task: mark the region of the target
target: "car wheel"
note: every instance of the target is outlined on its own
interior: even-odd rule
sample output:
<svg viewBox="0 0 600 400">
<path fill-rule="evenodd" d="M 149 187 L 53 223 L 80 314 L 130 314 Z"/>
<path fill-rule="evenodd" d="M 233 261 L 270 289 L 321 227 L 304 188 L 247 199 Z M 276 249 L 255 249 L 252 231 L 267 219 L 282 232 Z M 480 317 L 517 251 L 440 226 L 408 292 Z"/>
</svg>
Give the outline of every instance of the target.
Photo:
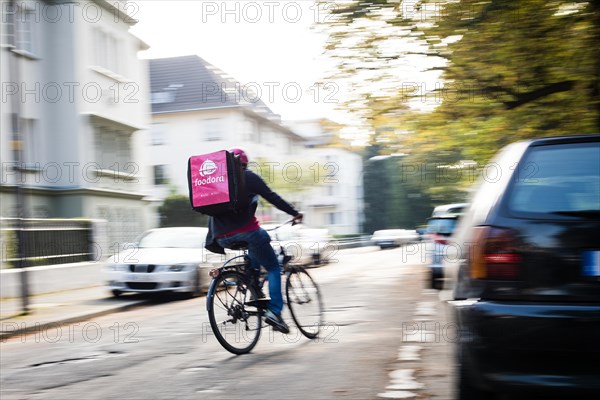
<svg viewBox="0 0 600 400">
<path fill-rule="evenodd" d="M 114 298 L 115 297 L 120 297 L 122 293 L 122 291 L 115 289 L 111 291 L 111 292 Z"/>
<path fill-rule="evenodd" d="M 321 259 L 320 254 L 316 253 L 312 255 L 313 263 L 313 264 L 317 266 L 321 264 Z"/>
<path fill-rule="evenodd" d="M 201 283 L 200 276 L 200 272 L 198 269 L 196 272 L 194 287 L 194 290 L 192 294 L 192 297 L 199 297 L 202 293 Z"/>
<path fill-rule="evenodd" d="M 189 299 L 199 297 L 202 293 L 201 287 L 200 284 L 200 274 L 197 270 L 193 281 L 193 289 L 189 292 L 187 292 L 183 293 L 181 297 L 184 299 Z"/>
<path fill-rule="evenodd" d="M 433 268 L 430 268 L 430 288 L 437 290 L 442 290 L 443 288 L 443 283 L 442 279 L 441 274 L 434 272 Z"/>
</svg>

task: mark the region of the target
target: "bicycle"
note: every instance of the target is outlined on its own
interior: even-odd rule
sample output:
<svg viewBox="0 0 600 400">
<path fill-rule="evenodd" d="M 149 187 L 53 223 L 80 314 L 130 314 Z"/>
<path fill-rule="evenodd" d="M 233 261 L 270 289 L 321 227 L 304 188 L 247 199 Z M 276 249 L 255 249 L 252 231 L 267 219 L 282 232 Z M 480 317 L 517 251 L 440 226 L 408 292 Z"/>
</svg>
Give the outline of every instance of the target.
<svg viewBox="0 0 600 400">
<path fill-rule="evenodd" d="M 209 274 L 212 278 L 207 295 L 207 309 L 212 330 L 220 344 L 228 351 L 235 354 L 244 354 L 250 352 L 258 342 L 263 324 L 263 317 L 270 299 L 261 294 L 266 278 L 263 268 L 259 271 L 251 266 L 247 251 L 247 243 L 241 241 L 230 248 L 234 250 L 243 250 L 243 254 L 227 260 L 222 267 L 211 270 Z M 282 272 L 286 276 L 285 289 L 285 300 L 295 325 L 304 336 L 312 340 L 318 337 L 322 324 L 323 305 L 320 289 L 310 275 L 302 266 L 289 264 L 292 258 L 285 254 L 284 248 L 280 246 L 280 257 Z M 271 230 L 277 229 L 294 220 L 289 220 Z"/>
</svg>

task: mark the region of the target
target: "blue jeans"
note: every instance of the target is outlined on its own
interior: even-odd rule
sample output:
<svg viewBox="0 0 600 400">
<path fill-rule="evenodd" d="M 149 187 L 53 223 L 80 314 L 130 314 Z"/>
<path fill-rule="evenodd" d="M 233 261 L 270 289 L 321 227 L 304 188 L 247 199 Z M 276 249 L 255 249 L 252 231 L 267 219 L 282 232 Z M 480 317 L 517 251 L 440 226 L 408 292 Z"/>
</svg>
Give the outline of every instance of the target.
<svg viewBox="0 0 600 400">
<path fill-rule="evenodd" d="M 277 256 L 270 243 L 271 239 L 268 233 L 264 229 L 260 228 L 251 232 L 245 232 L 222 238 L 217 239 L 218 244 L 224 248 L 228 248 L 235 242 L 248 242 L 248 255 L 251 261 L 251 265 L 255 268 L 259 269 L 261 264 L 268 271 L 267 277 L 269 285 L 269 290 L 270 298 L 269 309 L 276 314 L 280 314 L 283 308 L 283 300 L 281 286 L 281 268 Z"/>
</svg>

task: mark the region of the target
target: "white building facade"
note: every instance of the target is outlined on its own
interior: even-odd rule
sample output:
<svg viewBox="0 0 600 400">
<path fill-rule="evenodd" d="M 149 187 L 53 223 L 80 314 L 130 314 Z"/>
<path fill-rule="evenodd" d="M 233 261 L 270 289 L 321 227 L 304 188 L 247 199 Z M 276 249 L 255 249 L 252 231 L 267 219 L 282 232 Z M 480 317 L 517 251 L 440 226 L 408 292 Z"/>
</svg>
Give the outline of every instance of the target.
<svg viewBox="0 0 600 400">
<path fill-rule="evenodd" d="M 340 148 L 329 148 L 325 146 L 331 139 L 331 134 L 324 131 L 318 120 L 295 124 L 292 129 L 280 122 L 279 118 L 259 99 L 252 102 L 246 101 L 253 96 L 239 92 L 240 84 L 197 55 L 149 60 L 150 70 L 152 106 L 152 129 L 146 133 L 141 152 L 142 156 L 143 174 L 151 176 L 153 185 L 152 196 L 157 207 L 170 194 L 188 194 L 187 163 L 190 156 L 238 147 L 244 149 L 250 157 L 250 168 L 258 172 L 272 189 L 304 213 L 306 224 L 315 227 L 325 227 L 335 234 L 359 234 L 362 215 L 362 163 L 359 155 Z M 280 221 L 288 217 L 272 207 L 259 206 L 258 213 L 263 222 Z M 314 145 L 318 137 L 319 146 Z"/>
<path fill-rule="evenodd" d="M 341 147 L 337 147 L 332 143 L 335 138 L 335 133 L 327 130 L 326 126 L 335 124 L 319 119 L 296 121 L 290 122 L 290 126 L 297 132 L 306 139 L 311 158 L 317 160 L 311 170 L 318 184 L 313 187 L 306 195 L 305 207 L 311 218 L 311 224 L 320 227 L 327 227 L 333 235 L 348 235 L 360 233 L 364 218 L 363 193 L 363 172 L 362 159 L 360 155 Z"/>
<path fill-rule="evenodd" d="M 137 52 L 148 47 L 128 30 L 137 22 L 125 13 L 119 2 L 99 1 L 2 1 L 2 25 L 0 69 L 2 77 L 2 105 L 0 145 L 2 160 L 2 175 L 0 183 L 1 213 L 3 217 L 16 217 L 15 193 L 18 185 L 26 196 L 25 216 L 41 218 L 69 218 L 78 217 L 107 219 L 110 242 L 128 242 L 148 227 L 148 201 L 144 200 L 146 182 L 140 172 L 136 143 L 140 132 L 150 126 L 147 63 L 137 57 Z M 15 118 L 19 123 L 15 134 Z"/>
<path fill-rule="evenodd" d="M 235 88 L 235 83 L 210 64 L 195 55 L 171 58 L 150 60 L 150 72 L 152 92 L 152 129 L 145 133 L 142 148 L 143 173 L 152 177 L 152 197 L 158 205 L 171 193 L 188 195 L 187 163 L 190 156 L 238 147 L 245 149 L 251 160 L 251 168 L 258 168 L 257 161 L 263 161 L 278 174 L 283 174 L 283 170 L 289 162 L 303 163 L 307 156 L 303 138 L 281 124 L 276 116 L 261 101 L 254 104 L 245 103 L 242 96 L 230 89 Z M 285 199 L 301 210 L 306 196 L 303 192 L 279 192 Z M 265 220 L 275 220 L 284 218 L 284 214 L 269 207 L 260 207 L 258 211 Z M 266 181 L 275 190 L 275 180 L 283 181 L 275 176 L 272 180 L 267 177 Z"/>
</svg>

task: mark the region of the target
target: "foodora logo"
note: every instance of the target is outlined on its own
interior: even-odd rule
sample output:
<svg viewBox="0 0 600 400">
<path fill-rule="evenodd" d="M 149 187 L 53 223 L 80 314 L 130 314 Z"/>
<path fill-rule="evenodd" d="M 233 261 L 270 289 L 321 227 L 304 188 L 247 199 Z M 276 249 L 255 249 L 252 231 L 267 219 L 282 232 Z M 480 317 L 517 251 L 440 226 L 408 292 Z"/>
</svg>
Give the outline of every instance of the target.
<svg viewBox="0 0 600 400">
<path fill-rule="evenodd" d="M 207 177 L 203 179 L 196 178 L 195 182 L 195 186 L 200 186 L 208 184 L 218 183 L 221 182 L 225 182 L 225 175 L 217 176 L 210 176 L 217 172 L 218 168 L 216 164 L 211 160 L 207 158 L 201 165 L 198 171 L 201 177 Z"/>
<path fill-rule="evenodd" d="M 201 164 L 199 171 L 200 176 L 206 176 L 214 174 L 217 170 L 217 166 L 212 160 L 208 159 Z"/>
</svg>

